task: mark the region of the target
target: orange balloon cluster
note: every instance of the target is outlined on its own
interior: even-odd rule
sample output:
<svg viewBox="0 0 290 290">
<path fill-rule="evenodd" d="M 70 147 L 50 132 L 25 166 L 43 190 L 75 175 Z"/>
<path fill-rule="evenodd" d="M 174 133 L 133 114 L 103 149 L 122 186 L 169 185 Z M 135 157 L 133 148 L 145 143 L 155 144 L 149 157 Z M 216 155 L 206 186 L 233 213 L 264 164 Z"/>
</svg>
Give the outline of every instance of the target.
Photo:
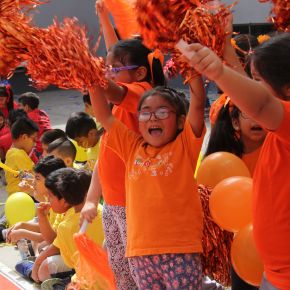
<svg viewBox="0 0 290 290">
<path fill-rule="evenodd" d="M 252 228 L 252 178 L 250 178 L 250 173 L 247 167 L 241 159 L 231 153 L 225 152 L 216 152 L 206 157 L 202 162 L 197 173 L 197 182 L 208 187 L 213 189 L 209 200 L 209 207 L 211 215 L 216 224 L 223 229 L 236 233 L 233 242 L 231 250 L 231 257 L 233 266 L 237 274 L 245 281 L 253 285 L 259 285 L 262 277 L 263 270 L 263 266 L 258 256 L 253 239 Z"/>
</svg>

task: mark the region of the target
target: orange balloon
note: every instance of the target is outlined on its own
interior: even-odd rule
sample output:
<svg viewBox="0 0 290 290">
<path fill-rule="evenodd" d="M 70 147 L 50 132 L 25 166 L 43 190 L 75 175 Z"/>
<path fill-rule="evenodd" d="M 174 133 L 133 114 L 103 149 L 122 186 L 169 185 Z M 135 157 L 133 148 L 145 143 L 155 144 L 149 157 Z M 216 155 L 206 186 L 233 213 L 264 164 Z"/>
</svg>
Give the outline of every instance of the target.
<svg viewBox="0 0 290 290">
<path fill-rule="evenodd" d="M 210 212 L 214 220 L 220 227 L 229 231 L 236 232 L 251 222 L 252 222 L 252 179 L 248 177 L 234 176 L 223 180 L 215 186 L 211 194 L 209 201 L 209 206 Z"/>
<path fill-rule="evenodd" d="M 235 155 L 231 153 L 225 152 L 217 152 L 207 156 L 202 162 L 197 172 L 197 183 L 213 188 L 222 180 L 229 177 L 236 176 L 242 176 L 251 177 L 249 170 L 245 164 L 240 158 Z"/>
<path fill-rule="evenodd" d="M 259 286 L 261 282 L 264 269 L 263 270 L 263 265 L 258 255 L 254 241 L 253 236 L 253 228 L 251 224 L 250 224 L 239 231 L 235 236 L 232 244 L 231 251 L 231 256 L 232 264 L 238 276 L 248 283 L 255 286 Z"/>
</svg>

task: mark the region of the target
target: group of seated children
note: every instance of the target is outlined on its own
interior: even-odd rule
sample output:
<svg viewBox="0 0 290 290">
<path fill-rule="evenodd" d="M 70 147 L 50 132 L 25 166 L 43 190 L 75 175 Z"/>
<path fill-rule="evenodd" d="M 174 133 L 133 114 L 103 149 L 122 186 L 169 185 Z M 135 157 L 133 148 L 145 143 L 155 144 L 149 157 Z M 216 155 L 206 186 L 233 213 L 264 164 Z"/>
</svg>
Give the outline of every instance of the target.
<svg viewBox="0 0 290 290">
<path fill-rule="evenodd" d="M 16 271 L 36 282 L 40 282 L 53 277 L 70 277 L 73 273 L 77 259 L 74 255 L 76 248 L 73 241 L 73 234 L 79 231 L 79 217 L 91 179 L 91 172 L 98 157 L 99 140 L 102 133 L 93 117 L 83 112 L 73 113 L 68 120 L 66 128 L 66 133 L 60 129 L 51 129 L 49 117 L 43 110 L 38 110 L 39 98 L 35 93 L 24 93 L 18 99 L 18 104 L 6 114 L 0 109 L 0 140 L 6 140 L 5 147 L 1 146 L 1 159 L 10 168 L 17 171 L 26 173 L 24 179 L 22 174 L 17 175 L 5 170 L 6 190 L 9 196 L 16 192 L 26 192 L 36 201 L 37 217 L 28 222 L 20 222 L 7 228 L 5 215 L 1 218 L 0 235 L 0 241 L 17 244 L 22 258 L 25 258 L 16 264 Z M 88 226 L 86 234 L 98 244 L 102 246 L 104 237 L 101 219 L 102 215 L 102 208 L 101 204 L 98 208 L 98 216 L 93 223 Z M 82 149 L 86 155 L 83 161 L 87 161 L 87 165 L 80 169 L 80 165 L 75 163 L 77 152 Z M 92 113 L 88 94 L 84 99 L 86 109 Z M 1 99 L 1 89 L 0 91 L 0 101 L 7 99 L 7 95 Z M 4 93 L 8 91 L 5 87 Z"/>
</svg>

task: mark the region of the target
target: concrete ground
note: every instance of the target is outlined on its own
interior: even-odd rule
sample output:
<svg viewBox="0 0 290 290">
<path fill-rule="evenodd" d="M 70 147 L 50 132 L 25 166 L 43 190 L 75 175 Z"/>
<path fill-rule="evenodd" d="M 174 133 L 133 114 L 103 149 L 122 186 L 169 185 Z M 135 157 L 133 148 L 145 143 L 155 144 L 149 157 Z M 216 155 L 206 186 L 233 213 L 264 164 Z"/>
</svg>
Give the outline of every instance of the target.
<svg viewBox="0 0 290 290">
<path fill-rule="evenodd" d="M 64 129 L 66 121 L 69 117 L 70 113 L 83 110 L 83 105 L 82 96 L 79 92 L 71 90 L 67 91 L 61 90 L 53 90 L 51 91 L 45 91 L 39 93 L 40 99 L 40 108 L 44 110 L 49 114 L 51 122 L 53 127 L 56 128 Z M 0 272 L 4 275 L 16 282 L 20 289 L 30 290 L 31 289 L 41 289 L 37 284 L 33 284 L 19 276 L 14 270 L 15 264 L 20 260 L 20 256 L 18 250 L 13 246 L 5 244 L 0 244 Z M 4 209 L 4 205 L 3 204 L 7 198 L 7 194 L 4 186 L 0 180 L 0 213 L 3 213 Z M 6 290 L 2 289 L 0 284 L 0 290 Z M 16 98 L 17 101 L 17 95 Z"/>
</svg>

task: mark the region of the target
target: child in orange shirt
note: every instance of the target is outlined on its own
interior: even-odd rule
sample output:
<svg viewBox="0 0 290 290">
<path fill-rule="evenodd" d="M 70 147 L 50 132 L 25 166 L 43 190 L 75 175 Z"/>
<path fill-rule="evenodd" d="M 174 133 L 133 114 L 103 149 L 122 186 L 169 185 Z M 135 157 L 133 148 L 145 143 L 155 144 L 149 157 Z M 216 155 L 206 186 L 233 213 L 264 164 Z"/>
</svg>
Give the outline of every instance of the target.
<svg viewBox="0 0 290 290">
<path fill-rule="evenodd" d="M 106 132 L 102 137 L 100 145 L 100 150 L 98 162 L 98 167 L 95 167 L 92 184 L 88 193 L 87 202 L 82 211 L 84 218 L 90 221 L 94 216 L 96 212 L 95 208 L 98 201 L 96 186 L 98 177 L 96 171 L 97 170 L 100 177 L 100 182 L 102 189 L 102 194 L 105 202 L 103 210 L 103 219 L 106 245 L 109 255 L 109 260 L 116 278 L 118 289 L 137 289 L 136 285 L 131 276 L 128 261 L 125 257 L 126 238 L 125 189 L 125 165 L 122 159 L 110 148 L 105 146 L 109 135 Z M 139 100 L 144 92 L 156 85 L 165 83 L 161 62 L 161 55 L 153 54 L 149 49 L 142 45 L 141 39 L 132 39 L 119 41 L 109 49 L 107 57 L 107 65 L 111 67 L 108 74 L 109 82 L 108 89 L 103 92 L 108 102 L 113 103 L 112 113 L 115 117 L 135 132 L 138 132 L 138 125 L 136 113 Z M 90 98 L 94 109 L 95 106 L 95 98 Z M 150 54 L 152 57 L 152 63 L 148 59 Z"/>
<path fill-rule="evenodd" d="M 188 115 L 186 116 L 185 96 L 172 89 L 164 87 L 157 87 L 144 94 L 139 103 L 138 107 L 139 135 L 128 128 L 112 115 L 107 105 L 103 89 L 97 86 L 90 90 L 95 114 L 108 133 L 106 145 L 117 153 L 126 165 L 125 183 L 126 187 L 126 209 L 128 234 L 126 254 L 135 273 L 138 289 L 153 289 L 159 287 L 163 289 L 201 289 L 202 275 L 200 256 L 202 249 L 201 241 L 202 225 L 202 210 L 195 181 L 193 177 L 204 134 L 204 123 L 203 119 L 204 107 L 204 94 L 193 94 Z M 190 86 L 195 88 L 195 82 L 201 79 L 190 80 Z"/>
<path fill-rule="evenodd" d="M 194 65 L 195 69 L 215 81 L 220 88 L 227 94 L 240 109 L 269 132 L 262 147 L 259 159 L 255 169 L 253 189 L 254 193 L 253 200 L 253 219 L 254 239 L 259 253 L 264 265 L 265 274 L 260 287 L 261 290 L 272 289 L 290 289 L 290 258 L 289 251 L 290 231 L 289 174 L 288 162 L 290 158 L 290 137 L 289 133 L 290 113 L 290 74 L 289 70 L 290 64 L 290 33 L 283 33 L 275 36 L 254 50 L 251 60 L 251 69 L 254 80 L 258 78 L 259 82 L 246 78 L 225 65 L 210 49 L 196 43 L 189 47 L 190 51 L 195 52 L 189 62 Z"/>
</svg>

